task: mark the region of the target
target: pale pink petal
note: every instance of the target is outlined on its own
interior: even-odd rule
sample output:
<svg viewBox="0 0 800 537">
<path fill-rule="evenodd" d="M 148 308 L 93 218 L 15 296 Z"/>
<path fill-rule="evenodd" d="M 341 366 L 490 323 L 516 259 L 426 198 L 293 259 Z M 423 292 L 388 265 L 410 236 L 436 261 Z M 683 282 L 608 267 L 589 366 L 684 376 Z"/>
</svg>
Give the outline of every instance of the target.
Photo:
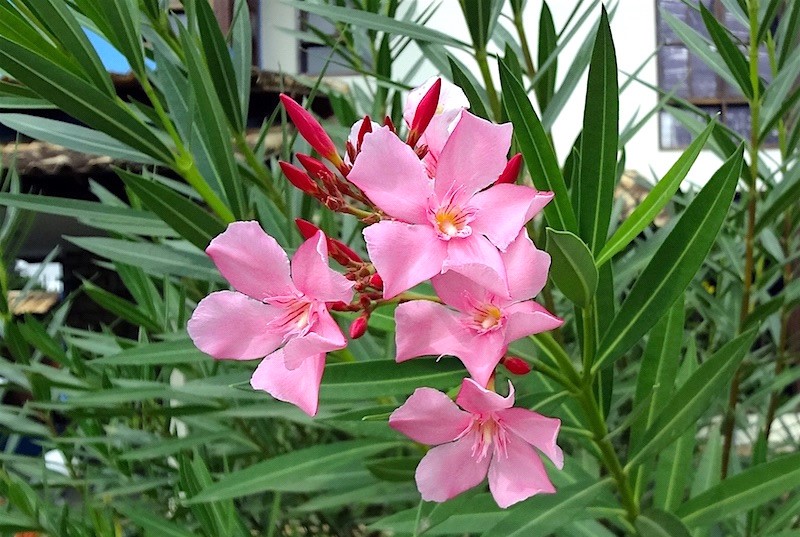
<svg viewBox="0 0 800 537">
<path fill-rule="evenodd" d="M 295 405 L 312 417 L 317 414 L 319 390 L 325 363 L 325 354 L 320 354 L 307 358 L 296 368 L 291 370 L 286 367 L 283 348 L 266 357 L 259 365 L 251 377 L 251 386 L 255 389 L 266 391 L 275 398 Z"/>
<path fill-rule="evenodd" d="M 423 458 L 418 465 L 415 475 L 417 487 L 421 494 L 423 500 L 441 502 L 448 500 L 467 490 L 480 484 L 486 476 L 490 457 L 484 457 L 479 460 L 472 456 L 473 447 L 477 440 L 476 433 L 472 432 L 457 441 L 432 448 Z"/>
<path fill-rule="evenodd" d="M 460 320 L 460 316 L 455 312 L 439 304 L 424 300 L 401 303 L 395 310 L 396 334 L 396 361 L 400 362 L 416 357 L 428 355 L 458 355 L 463 352 L 465 339 L 471 336 Z"/>
<path fill-rule="evenodd" d="M 470 414 L 461 410 L 457 406 L 446 394 L 431 388 L 424 387 L 416 389 L 406 402 L 392 413 L 389 419 L 389 426 L 406 435 L 414 441 L 429 445 L 438 445 L 452 441 L 460 435 L 471 425 L 472 419 Z"/>
<path fill-rule="evenodd" d="M 498 184 L 478 193 L 471 199 L 470 205 L 476 209 L 475 219 L 471 223 L 473 231 L 486 235 L 493 244 L 503 251 L 518 235 L 523 226 L 551 200 L 554 195 L 550 192 L 540 192 L 531 187 L 513 184 Z"/>
<path fill-rule="evenodd" d="M 467 195 L 471 195 L 494 182 L 503 171 L 507 163 L 507 154 L 511 143 L 512 127 L 510 123 L 499 125 L 490 122 L 464 111 L 458 123 L 446 143 L 438 160 L 435 183 L 435 190 L 438 198 L 443 199 L 449 190 L 457 188 L 463 190 Z"/>
<path fill-rule="evenodd" d="M 323 302 L 335 302 L 339 301 L 347 303 L 352 299 L 354 283 L 329 267 L 327 243 L 323 232 L 318 230 L 315 235 L 304 242 L 296 251 L 291 262 L 292 279 L 296 287 L 309 298 Z"/>
<path fill-rule="evenodd" d="M 473 234 L 468 237 L 462 238 L 455 238 L 447 241 L 447 256 L 442 265 L 442 273 L 451 270 L 464 276 L 484 287 L 490 292 L 499 297 L 509 297 L 508 284 L 505 266 L 502 261 L 500 253 L 484 236 Z"/>
<path fill-rule="evenodd" d="M 441 240 L 430 225 L 414 225 L 393 221 L 382 221 L 366 228 L 363 232 L 370 258 L 384 283 L 383 295 L 387 300 L 441 272 L 448 250 L 446 242 Z"/>
<path fill-rule="evenodd" d="M 285 252 L 274 238 L 265 233 L 256 221 L 232 222 L 224 232 L 213 239 L 205 251 L 211 258 L 221 273 L 237 291 L 259 300 L 269 297 L 290 295 L 296 290 L 290 278 L 289 262 Z"/>
<path fill-rule="evenodd" d="M 456 85 L 444 79 L 442 79 L 437 112 L 434 118 L 443 117 L 453 120 L 463 108 L 470 108 L 470 103 L 462 89 Z M 421 85 L 411 90 L 408 95 L 403 111 L 404 120 L 410 128 L 418 107 L 422 99 L 439 77 L 435 76 L 428 79 Z"/>
<path fill-rule="evenodd" d="M 555 329 L 563 324 L 563 320 L 557 317 L 548 311 L 542 306 L 534 301 L 525 301 L 507 307 L 503 310 L 507 317 L 505 335 L 505 344 L 507 345 L 520 338 Z"/>
<path fill-rule="evenodd" d="M 286 367 L 293 370 L 300 366 L 305 360 L 318 354 L 323 354 L 327 352 L 344 348 L 347 343 L 338 325 L 333 319 L 327 309 L 321 308 L 318 312 L 311 330 L 306 334 L 289 340 L 283 349 Z"/>
<path fill-rule="evenodd" d="M 219 291 L 209 295 L 199 303 L 188 323 L 187 330 L 195 345 L 203 352 L 217 358 L 249 360 L 263 357 L 275 350 L 282 342 L 282 334 L 268 331 L 266 327 L 269 322 L 281 313 L 280 309 L 252 299 L 241 293 L 230 291 Z"/>
<path fill-rule="evenodd" d="M 364 136 L 361 152 L 347 178 L 367 195 L 371 201 L 390 216 L 409 223 L 427 223 L 428 198 L 432 195 L 431 184 L 423 164 L 413 150 L 385 126 Z"/>
<path fill-rule="evenodd" d="M 515 407 L 499 411 L 497 415 L 506 428 L 522 439 L 535 447 L 549 458 L 559 470 L 563 468 L 563 452 L 556 442 L 561 423 L 560 419 L 547 417 L 527 409 Z"/>
<path fill-rule="evenodd" d="M 554 493 L 555 489 L 547 475 L 543 464 L 538 455 L 529 445 L 512 437 L 507 443 L 505 455 L 496 453 L 492 459 L 488 474 L 490 490 L 499 507 L 505 508 L 539 493 Z"/>
<path fill-rule="evenodd" d="M 510 296 L 513 301 L 527 300 L 537 295 L 545 287 L 551 262 L 549 254 L 535 246 L 528 236 L 527 231 L 523 228 L 517 237 L 501 255 L 507 274 L 512 275 L 509 279 L 509 288 Z"/>
<path fill-rule="evenodd" d="M 453 271 L 449 271 L 443 274 L 435 276 L 431 279 L 432 286 L 439 297 L 446 304 L 462 312 L 467 312 L 471 310 L 471 301 L 481 303 L 489 302 L 493 294 L 486 290 L 486 288 L 465 276 Z"/>
<path fill-rule="evenodd" d="M 361 119 L 354 123 L 350 130 L 348 137 L 348 141 L 355 147 L 357 147 L 358 141 L 358 136 L 361 130 L 363 124 L 365 120 Z M 370 121 L 371 131 L 375 131 L 381 128 L 382 126 L 374 121 Z"/>
<path fill-rule="evenodd" d="M 509 380 L 509 395 L 505 397 L 491 390 L 488 390 L 472 379 L 467 378 L 462 381 L 462 385 L 459 393 L 456 399 L 456 403 L 465 410 L 474 414 L 480 415 L 485 417 L 495 412 L 512 407 L 514 403 L 514 388 Z"/>
<path fill-rule="evenodd" d="M 476 383 L 484 387 L 488 384 L 491 376 L 500 360 L 508 349 L 504 342 L 504 334 L 500 329 L 482 334 L 474 332 L 462 344 L 463 350 L 456 355 L 460 360 Z"/>
</svg>

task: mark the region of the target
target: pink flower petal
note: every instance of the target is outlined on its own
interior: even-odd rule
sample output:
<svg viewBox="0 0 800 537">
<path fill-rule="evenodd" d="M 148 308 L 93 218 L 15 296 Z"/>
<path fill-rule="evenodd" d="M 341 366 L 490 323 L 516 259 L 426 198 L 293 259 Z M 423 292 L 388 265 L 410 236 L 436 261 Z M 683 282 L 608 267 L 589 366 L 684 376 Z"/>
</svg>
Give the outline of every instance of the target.
<svg viewBox="0 0 800 537">
<path fill-rule="evenodd" d="M 465 276 L 451 270 L 441 275 L 434 276 L 431 280 L 434 290 L 444 303 L 462 312 L 466 312 L 471 309 L 470 300 L 481 303 L 488 302 L 489 298 L 495 296 L 484 287 Z"/>
<path fill-rule="evenodd" d="M 508 246 L 518 235 L 523 226 L 549 202 L 554 195 L 550 192 L 540 192 L 531 187 L 512 184 L 498 184 L 478 193 L 470 200 L 470 205 L 477 210 L 475 218 L 471 224 L 474 231 L 486 235 L 500 250 L 505 251 Z"/>
<path fill-rule="evenodd" d="M 469 108 L 470 104 L 466 96 L 461 88 L 443 79 L 442 82 L 437 111 L 419 141 L 418 145 L 424 144 L 428 146 L 428 153 L 425 158 L 425 163 L 430 175 L 434 177 L 436 169 L 436 162 L 452 132 L 460 119 L 463 110 Z M 406 124 L 410 127 L 421 99 L 439 77 L 432 77 L 421 86 L 410 91 L 404 110 L 404 117 Z"/>
<path fill-rule="evenodd" d="M 465 111 L 446 143 L 438 160 L 435 183 L 435 190 L 439 199 L 443 199 L 451 188 L 461 188 L 467 195 L 471 195 L 494 182 L 505 168 L 512 135 L 512 127 L 510 123 L 499 125 L 490 122 Z"/>
<path fill-rule="evenodd" d="M 326 309 L 322 308 L 318 312 L 316 320 L 310 332 L 302 336 L 296 337 L 288 341 L 283 349 L 285 364 L 288 369 L 293 370 L 301 366 L 304 361 L 318 354 L 324 354 L 330 351 L 341 349 L 345 347 L 347 343 L 339 327 Z"/>
<path fill-rule="evenodd" d="M 412 225 L 394 221 L 382 221 L 366 228 L 363 232 L 370 258 L 384 282 L 383 296 L 388 299 L 428 279 L 441 271 L 448 250 L 445 241 L 440 240 L 431 225 Z"/>
<path fill-rule="evenodd" d="M 488 384 L 491 376 L 500 360 L 508 349 L 504 342 L 504 333 L 500 330 L 480 334 L 474 333 L 469 335 L 469 339 L 465 339 L 462 345 L 463 349 L 457 356 L 463 364 L 476 383 L 484 387 Z"/>
<path fill-rule="evenodd" d="M 433 194 L 430 181 L 422 163 L 414 151 L 385 126 L 364 136 L 361 152 L 347 178 L 367 195 L 371 201 L 390 216 L 409 223 L 427 223 L 428 198 Z"/>
<path fill-rule="evenodd" d="M 555 329 L 563 324 L 563 320 L 555 316 L 539 304 L 534 301 L 524 301 L 508 307 L 504 310 L 507 316 L 507 320 L 505 336 L 505 344 L 507 345 L 520 338 Z"/>
<path fill-rule="evenodd" d="M 467 378 L 462 381 L 462 385 L 459 393 L 456 399 L 456 403 L 462 408 L 467 411 L 482 416 L 487 416 L 494 412 L 512 407 L 514 403 L 514 388 L 509 380 L 509 395 L 504 397 L 494 391 L 488 390 L 472 379 Z"/>
<path fill-rule="evenodd" d="M 517 237 L 508 247 L 501 257 L 506 268 L 507 274 L 512 275 L 509 279 L 509 290 L 512 301 L 518 301 L 527 300 L 537 295 L 544 287 L 547 281 L 551 260 L 549 254 L 535 246 L 528 236 L 527 231 L 523 228 Z"/>
<path fill-rule="evenodd" d="M 485 457 L 480 460 L 473 458 L 472 453 L 473 447 L 476 441 L 476 433 L 472 432 L 457 441 L 435 447 L 424 456 L 417 468 L 415 475 L 417 485 L 423 500 L 441 502 L 448 500 L 467 490 L 480 484 L 486 476 L 490 457 Z"/>
<path fill-rule="evenodd" d="M 445 394 L 435 389 L 423 387 L 416 389 L 406 402 L 392 413 L 389 419 L 389 426 L 416 441 L 428 445 L 438 445 L 453 441 L 471 425 L 472 419 L 469 413 L 460 410 L 452 400 Z"/>
<path fill-rule="evenodd" d="M 395 311 L 396 333 L 396 362 L 402 362 L 412 358 L 428 355 L 460 355 L 464 350 L 464 340 L 470 337 L 468 329 L 464 327 L 460 320 L 460 316 L 451 310 L 439 304 L 424 300 L 418 300 L 400 304 Z"/>
<path fill-rule="evenodd" d="M 564 461 L 562 450 L 556 443 L 561 423 L 560 419 L 547 417 L 527 409 L 515 407 L 499 411 L 497 415 L 506 428 L 526 442 L 534 446 L 551 460 L 558 469 L 562 469 Z"/>
<path fill-rule="evenodd" d="M 506 270 L 498 250 L 483 236 L 473 234 L 469 237 L 452 239 L 447 242 L 447 257 L 442 266 L 442 273 L 451 270 L 460 274 L 472 280 L 494 294 L 499 297 L 509 297 Z"/>
<path fill-rule="evenodd" d="M 247 360 L 263 357 L 272 352 L 282 343 L 282 334 L 268 331 L 265 326 L 274 318 L 281 313 L 279 309 L 250 298 L 241 293 L 229 291 L 219 291 L 209 295 L 199 303 L 188 323 L 188 332 L 195 345 L 203 352 L 216 358 L 239 359 Z"/>
<path fill-rule="evenodd" d="M 309 298 L 323 302 L 350 302 L 353 296 L 353 287 L 354 283 L 348 280 L 341 274 L 331 269 L 328 264 L 328 249 L 325 235 L 322 231 L 318 231 L 313 237 L 305 241 L 296 251 L 291 262 L 292 278 L 296 287 Z"/>
<path fill-rule="evenodd" d="M 297 368 L 291 370 L 286 367 L 282 348 L 267 357 L 258 365 L 251 378 L 251 386 L 255 389 L 266 391 L 275 398 L 295 405 L 312 417 L 317 414 L 319 390 L 325 363 L 325 354 L 320 354 L 310 357 L 302 362 Z"/>
<path fill-rule="evenodd" d="M 274 296 L 286 296 L 294 293 L 295 289 L 289 275 L 289 262 L 286 254 L 277 241 L 262 230 L 257 221 L 232 222 L 224 232 L 213 239 L 206 250 L 222 274 L 236 290 L 258 300 Z"/>
<path fill-rule="evenodd" d="M 545 469 L 537 453 L 526 443 L 512 437 L 506 444 L 506 456 L 496 454 L 492 459 L 488 474 L 490 490 L 494 499 L 501 508 L 506 508 L 539 493 L 554 493 L 555 489 L 547 476 Z"/>
</svg>

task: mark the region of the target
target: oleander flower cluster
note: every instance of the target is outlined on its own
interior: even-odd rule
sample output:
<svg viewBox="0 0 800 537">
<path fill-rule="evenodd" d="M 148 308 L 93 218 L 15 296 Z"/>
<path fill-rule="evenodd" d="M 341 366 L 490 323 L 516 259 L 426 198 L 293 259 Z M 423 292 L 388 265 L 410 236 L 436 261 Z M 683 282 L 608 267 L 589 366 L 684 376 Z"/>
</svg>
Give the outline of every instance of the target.
<svg viewBox="0 0 800 537">
<path fill-rule="evenodd" d="M 357 312 L 349 330 L 350 339 L 364 335 L 372 312 L 383 305 L 396 304 L 396 361 L 450 355 L 459 358 L 468 373 L 454 402 L 446 393 L 420 387 L 389 417 L 389 425 L 417 442 L 431 446 L 416 469 L 416 481 L 423 500 L 442 502 L 480 484 L 488 475 L 489 488 L 498 505 L 505 508 L 535 494 L 555 491 L 539 455 L 544 454 L 560 469 L 564 458 L 556 442 L 560 421 L 514 405 L 514 386 L 509 382 L 507 397 L 495 391 L 495 373 L 500 363 L 515 374 L 531 371 L 524 361 L 507 355 L 509 346 L 515 340 L 558 327 L 562 321 L 533 300 L 546 283 L 551 258 L 531 241 L 525 226 L 550 200 L 553 194 L 517 183 L 522 156 L 508 157 L 512 134 L 511 124 L 495 124 L 470 113 L 467 98 L 459 88 L 436 78 L 411 91 L 404 110 L 405 138 L 388 117 L 381 124 L 366 117 L 353 125 L 342 155 L 320 124 L 294 100 L 282 94 L 282 103 L 298 131 L 323 160 L 304 154 L 296 155 L 300 167 L 284 161 L 279 164 L 290 183 L 332 211 L 353 215 L 363 221 L 367 261 L 342 242 L 327 236 L 311 222 L 295 221 L 305 240 L 290 259 L 280 245 L 255 222 L 235 222 L 210 243 L 206 251 L 233 289 L 211 293 L 197 305 L 187 328 L 198 349 L 218 359 L 260 360 L 250 385 L 315 416 L 327 353 L 345 348 L 348 341 L 331 312 Z M 437 297 L 409 292 L 413 287 L 430 280 Z M 343 267 L 339 271 L 329 267 L 329 257 Z"/>
</svg>

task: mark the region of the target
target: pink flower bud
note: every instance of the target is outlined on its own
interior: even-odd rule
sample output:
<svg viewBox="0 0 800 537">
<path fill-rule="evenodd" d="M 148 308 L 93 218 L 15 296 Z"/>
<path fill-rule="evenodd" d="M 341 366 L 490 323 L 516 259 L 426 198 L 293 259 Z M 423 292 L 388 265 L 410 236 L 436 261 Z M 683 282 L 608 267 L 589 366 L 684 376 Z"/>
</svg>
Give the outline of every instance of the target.
<svg viewBox="0 0 800 537">
<path fill-rule="evenodd" d="M 424 96 L 421 100 L 416 110 L 411 126 L 407 142 L 409 146 L 414 147 L 435 114 L 438 106 L 442 83 L 441 78 L 438 78 Z"/>
<path fill-rule="evenodd" d="M 334 143 L 317 120 L 306 110 L 291 98 L 284 94 L 280 94 L 280 98 L 290 118 L 300 134 L 318 153 L 338 167 L 344 163 L 336 150 Z"/>
<path fill-rule="evenodd" d="M 517 357 L 513 356 L 505 356 L 500 363 L 511 373 L 517 375 L 525 375 L 531 372 L 531 366 L 525 361 Z"/>
<path fill-rule="evenodd" d="M 517 182 L 523 161 L 522 156 L 519 152 L 509 160 L 504 170 L 494 184 L 502 184 L 507 183 L 512 184 Z"/>
<path fill-rule="evenodd" d="M 303 192 L 312 196 L 316 196 L 319 192 L 319 187 L 308 175 L 300 169 L 289 163 L 284 161 L 279 161 L 279 164 L 284 174 L 291 184 Z M 307 239 L 311 237 L 304 237 Z"/>
<path fill-rule="evenodd" d="M 368 314 L 363 314 L 356 318 L 351 324 L 349 328 L 349 334 L 351 339 L 357 339 L 361 337 L 366 333 L 368 324 Z"/>
</svg>

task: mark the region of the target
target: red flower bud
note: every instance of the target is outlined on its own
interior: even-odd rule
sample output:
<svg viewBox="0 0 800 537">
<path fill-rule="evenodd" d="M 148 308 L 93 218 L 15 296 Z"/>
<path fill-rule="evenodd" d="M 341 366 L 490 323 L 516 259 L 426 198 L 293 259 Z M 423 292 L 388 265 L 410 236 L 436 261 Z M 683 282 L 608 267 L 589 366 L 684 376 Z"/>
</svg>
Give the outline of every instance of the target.
<svg viewBox="0 0 800 537">
<path fill-rule="evenodd" d="M 384 121 L 384 126 L 388 126 L 391 131 L 391 132 L 396 133 L 396 128 L 392 120 L 389 116 L 385 116 Z"/>
<path fill-rule="evenodd" d="M 340 301 L 335 302 L 330 304 L 328 309 L 330 310 L 337 311 L 346 311 L 349 309 L 349 305 L 347 303 Z"/>
<path fill-rule="evenodd" d="M 504 170 L 494 184 L 514 184 L 518 179 L 522 164 L 522 156 L 519 152 L 509 160 Z"/>
<path fill-rule="evenodd" d="M 357 139 L 357 153 L 360 152 L 364 136 L 368 133 L 372 133 L 372 122 L 369 116 L 365 116 L 358 134 Z"/>
<path fill-rule="evenodd" d="M 307 240 L 314 236 L 321 229 L 312 223 L 300 218 L 296 218 L 295 221 L 297 227 L 302 237 Z"/>
<path fill-rule="evenodd" d="M 349 334 L 351 339 L 357 339 L 361 337 L 366 333 L 368 325 L 368 314 L 363 314 L 355 319 L 351 324 L 349 328 Z"/>
<path fill-rule="evenodd" d="M 524 375 L 530 373 L 531 369 L 530 364 L 523 360 L 517 357 L 513 356 L 505 356 L 500 363 L 511 373 L 517 375 Z"/>
<path fill-rule="evenodd" d="M 291 98 L 284 94 L 280 94 L 280 98 L 290 118 L 300 134 L 318 153 L 338 167 L 344 163 L 336 150 L 334 143 L 317 120 L 306 110 Z"/>
<path fill-rule="evenodd" d="M 299 161 L 310 175 L 321 181 L 327 190 L 331 193 L 339 192 L 336 185 L 337 181 L 336 177 L 332 171 L 319 160 L 299 152 L 296 156 Z"/>
<path fill-rule="evenodd" d="M 291 184 L 303 192 L 312 196 L 316 196 L 319 192 L 319 187 L 305 172 L 293 165 L 284 161 L 279 161 L 279 164 L 284 174 Z"/>
<path fill-rule="evenodd" d="M 438 78 L 420 101 L 415 113 L 408 136 L 407 143 L 409 146 L 414 147 L 435 114 L 438 106 L 442 83 L 441 78 Z"/>
<path fill-rule="evenodd" d="M 371 276 L 369 281 L 371 286 L 374 288 L 378 290 L 382 290 L 383 288 L 383 281 L 381 277 L 378 273 L 376 273 Z"/>
</svg>

